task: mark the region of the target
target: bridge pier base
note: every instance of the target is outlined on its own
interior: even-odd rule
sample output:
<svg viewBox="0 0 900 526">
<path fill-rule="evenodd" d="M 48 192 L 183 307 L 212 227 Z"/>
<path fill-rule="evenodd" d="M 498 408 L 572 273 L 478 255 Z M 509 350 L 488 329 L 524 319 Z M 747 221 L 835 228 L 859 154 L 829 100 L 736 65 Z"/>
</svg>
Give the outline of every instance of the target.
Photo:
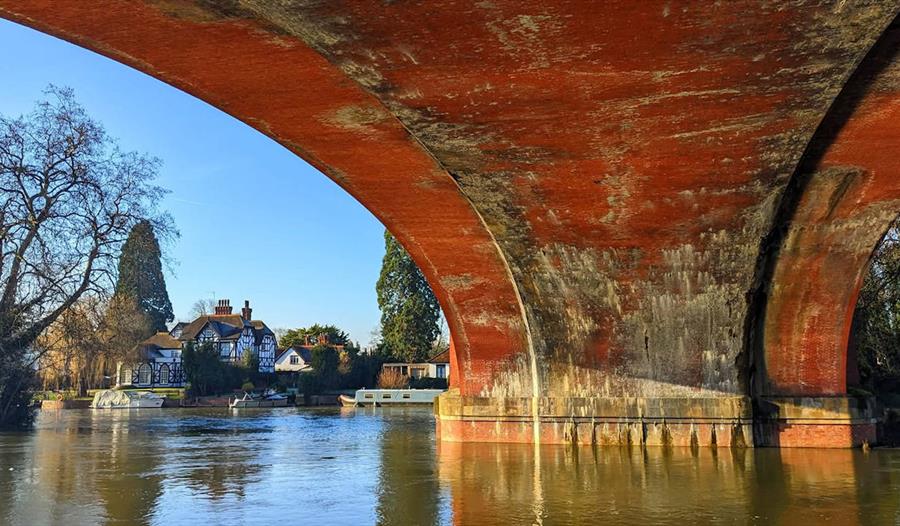
<svg viewBox="0 0 900 526">
<path fill-rule="evenodd" d="M 795 447 L 850 448 L 860 446 L 864 443 L 875 444 L 876 438 L 875 399 L 863 397 L 833 396 L 835 397 L 765 397 L 757 399 L 755 411 L 757 416 L 756 441 L 758 445 L 769 447 Z"/>
<path fill-rule="evenodd" d="M 461 396 L 454 389 L 438 397 L 435 403 L 439 440 L 446 441 L 533 443 L 537 434 L 541 444 L 681 446 L 705 446 L 744 447 L 753 445 L 752 405 L 748 397 L 677 398 L 539 398 L 537 402 L 539 418 L 535 421 L 532 410 L 535 401 L 530 398 L 493 398 Z"/>
<path fill-rule="evenodd" d="M 536 435 L 542 444 L 572 444 L 613 446 L 644 445 L 648 446 L 787 447 L 849 448 L 876 441 L 875 405 L 871 398 L 837 397 L 764 397 L 753 402 L 747 397 L 668 398 L 538 398 L 537 403 L 539 418 L 535 419 L 532 412 L 534 401 L 530 398 L 496 398 L 460 396 L 456 390 L 450 390 L 435 401 L 438 440 L 454 442 L 488 442 L 533 443 Z"/>
</svg>

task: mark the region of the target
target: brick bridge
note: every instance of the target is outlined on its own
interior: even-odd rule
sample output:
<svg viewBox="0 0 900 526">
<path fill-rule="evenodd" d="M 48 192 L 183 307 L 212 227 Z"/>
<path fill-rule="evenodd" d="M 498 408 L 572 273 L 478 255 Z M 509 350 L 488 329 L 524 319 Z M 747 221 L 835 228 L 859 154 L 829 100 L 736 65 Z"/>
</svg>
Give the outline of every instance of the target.
<svg viewBox="0 0 900 526">
<path fill-rule="evenodd" d="M 670 0 L 501 0 L 430 2 L 198 0 L 0 0 L 0 15 L 104 54 L 195 95 L 261 131 L 315 166 L 369 208 L 405 245 L 434 287 L 452 330 L 454 387 L 436 406 L 443 440 L 471 440 L 718 445 L 846 446 L 874 439 L 870 401 L 848 397 L 848 335 L 856 296 L 872 250 L 900 209 L 900 26 L 897 0 L 824 0 L 693 2 Z"/>
</svg>

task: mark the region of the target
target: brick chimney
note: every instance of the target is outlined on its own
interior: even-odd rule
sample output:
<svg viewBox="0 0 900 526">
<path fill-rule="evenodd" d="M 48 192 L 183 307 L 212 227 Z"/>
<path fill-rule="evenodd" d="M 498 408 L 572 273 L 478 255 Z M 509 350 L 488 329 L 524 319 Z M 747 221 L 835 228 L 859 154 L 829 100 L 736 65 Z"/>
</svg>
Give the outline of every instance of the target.
<svg viewBox="0 0 900 526">
<path fill-rule="evenodd" d="M 215 308 L 215 315 L 228 315 L 232 314 L 232 308 L 230 304 L 230 300 L 226 299 L 220 299 L 217 304 Z"/>
<path fill-rule="evenodd" d="M 250 308 L 250 304 L 249 300 L 245 300 L 244 305 L 241 312 L 242 318 L 248 321 L 252 320 L 252 309 Z"/>
</svg>

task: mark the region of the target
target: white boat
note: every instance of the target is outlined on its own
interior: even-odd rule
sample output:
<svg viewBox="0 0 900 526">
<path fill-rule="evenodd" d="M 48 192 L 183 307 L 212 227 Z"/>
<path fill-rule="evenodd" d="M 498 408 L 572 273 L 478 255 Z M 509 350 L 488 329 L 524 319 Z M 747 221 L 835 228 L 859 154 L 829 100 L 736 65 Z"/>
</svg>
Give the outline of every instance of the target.
<svg viewBox="0 0 900 526">
<path fill-rule="evenodd" d="M 145 392 L 136 393 L 140 396 L 132 397 L 130 407 L 133 408 L 161 408 L 165 400 L 164 396 L 157 395 L 153 393 Z"/>
<path fill-rule="evenodd" d="M 229 403 L 229 407 L 234 409 L 239 408 L 258 408 L 281 407 L 287 406 L 287 396 L 280 394 L 272 394 L 261 398 L 257 398 L 248 393 L 244 393 L 243 398 L 236 398 Z"/>
<path fill-rule="evenodd" d="M 105 409 L 110 408 L 161 408 L 166 398 L 151 392 L 139 391 L 107 390 L 102 390 L 95 393 L 94 398 L 91 404 L 91 408 Z"/>
<path fill-rule="evenodd" d="M 356 391 L 354 399 L 355 404 L 350 403 L 350 397 L 341 396 L 341 401 L 342 405 L 372 406 L 422 404 L 432 405 L 435 398 L 445 391 L 438 389 L 361 389 Z"/>
</svg>

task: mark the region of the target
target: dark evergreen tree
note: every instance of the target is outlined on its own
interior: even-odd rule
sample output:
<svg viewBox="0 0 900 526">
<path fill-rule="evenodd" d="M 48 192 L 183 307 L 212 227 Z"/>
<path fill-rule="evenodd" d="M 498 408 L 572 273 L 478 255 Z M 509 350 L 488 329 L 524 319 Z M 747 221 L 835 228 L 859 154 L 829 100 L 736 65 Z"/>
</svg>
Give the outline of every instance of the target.
<svg viewBox="0 0 900 526">
<path fill-rule="evenodd" d="M 131 298 L 142 312 L 146 313 L 154 331 L 165 331 L 167 322 L 174 320 L 173 309 L 168 295 L 162 270 L 160 245 L 149 221 L 140 221 L 134 226 L 122 248 L 118 269 L 118 280 L 115 293 L 120 298 Z"/>
<path fill-rule="evenodd" d="M 432 352 L 432 346 L 439 333 L 440 308 L 434 294 L 420 270 L 406 251 L 392 235 L 385 231 L 385 252 L 381 273 L 376 286 L 378 304 L 381 311 L 381 351 L 406 361 L 421 361 L 429 357 Z"/>
</svg>

